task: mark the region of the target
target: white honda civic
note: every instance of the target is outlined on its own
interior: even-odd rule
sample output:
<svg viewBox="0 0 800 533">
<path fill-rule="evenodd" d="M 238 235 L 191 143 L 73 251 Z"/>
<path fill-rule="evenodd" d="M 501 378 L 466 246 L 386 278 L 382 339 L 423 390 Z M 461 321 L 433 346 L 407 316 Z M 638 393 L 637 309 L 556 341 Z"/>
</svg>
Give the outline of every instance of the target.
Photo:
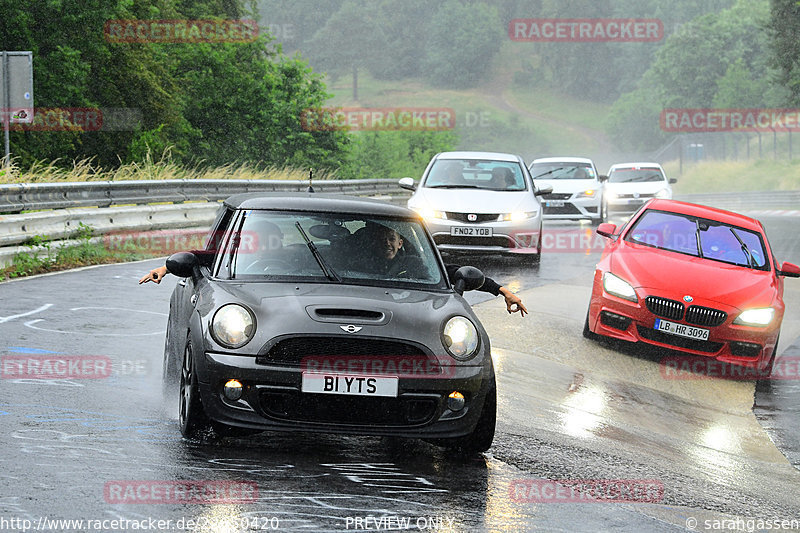
<svg viewBox="0 0 800 533">
<path fill-rule="evenodd" d="M 523 159 L 517 155 L 504 153 L 459 151 L 439 153 L 431 159 L 418 185 L 409 177 L 400 180 L 400 186 L 414 192 L 407 205 L 422 216 L 440 251 L 452 253 L 520 254 L 536 262 L 540 258 L 542 237 L 542 210 L 539 196 L 549 192 L 550 188 L 538 189 L 534 183 Z"/>
</svg>

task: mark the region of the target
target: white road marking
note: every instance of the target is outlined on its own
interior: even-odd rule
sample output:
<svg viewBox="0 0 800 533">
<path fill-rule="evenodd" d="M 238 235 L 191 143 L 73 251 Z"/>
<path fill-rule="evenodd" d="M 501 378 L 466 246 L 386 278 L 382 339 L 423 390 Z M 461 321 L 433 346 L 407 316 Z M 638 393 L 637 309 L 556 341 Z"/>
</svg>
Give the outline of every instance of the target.
<svg viewBox="0 0 800 533">
<path fill-rule="evenodd" d="M 38 308 L 28 312 L 10 316 L 6 317 L 0 317 L 0 323 L 8 322 L 14 319 L 31 315 L 41 312 L 53 306 L 53 304 L 46 304 Z"/>
</svg>

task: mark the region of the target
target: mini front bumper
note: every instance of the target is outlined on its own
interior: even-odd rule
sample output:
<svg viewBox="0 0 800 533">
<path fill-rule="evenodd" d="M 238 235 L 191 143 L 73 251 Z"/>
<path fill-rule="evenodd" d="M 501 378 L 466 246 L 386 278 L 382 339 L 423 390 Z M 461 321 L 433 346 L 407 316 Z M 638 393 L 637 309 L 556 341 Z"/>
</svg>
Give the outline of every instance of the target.
<svg viewBox="0 0 800 533">
<path fill-rule="evenodd" d="M 682 319 L 677 320 L 669 318 L 664 319 L 676 323 L 709 330 L 708 341 L 690 339 L 656 330 L 655 325 L 656 319 L 661 318 L 648 310 L 644 302 L 647 295 L 638 294 L 639 299 L 636 303 L 610 295 L 596 288 L 594 294 L 598 296 L 592 298 L 589 313 L 589 327 L 594 333 L 621 340 L 632 342 L 642 342 L 652 345 L 689 354 L 713 358 L 721 362 L 761 370 L 765 367 L 775 347 L 780 326 L 780 316 L 776 318 L 770 326 L 763 328 L 736 325 L 732 323 L 738 314 L 734 308 L 711 304 L 716 308 L 725 311 L 728 316 L 720 326 L 707 326 L 691 324 Z"/>
<path fill-rule="evenodd" d="M 477 366 L 456 366 L 444 371 L 443 376 L 399 377 L 398 398 L 322 394 L 302 392 L 302 368 L 258 364 L 253 356 L 239 356 L 207 352 L 204 359 L 206 379 L 200 381 L 200 397 L 207 415 L 214 421 L 232 426 L 263 430 L 323 432 L 327 433 L 428 438 L 447 438 L 465 436 L 473 431 L 482 410 L 492 370 Z M 223 384 L 230 379 L 237 379 L 243 383 L 243 396 L 237 402 L 224 397 Z M 467 400 L 465 408 L 454 412 L 447 408 L 447 396 L 454 391 L 462 392 Z"/>
</svg>

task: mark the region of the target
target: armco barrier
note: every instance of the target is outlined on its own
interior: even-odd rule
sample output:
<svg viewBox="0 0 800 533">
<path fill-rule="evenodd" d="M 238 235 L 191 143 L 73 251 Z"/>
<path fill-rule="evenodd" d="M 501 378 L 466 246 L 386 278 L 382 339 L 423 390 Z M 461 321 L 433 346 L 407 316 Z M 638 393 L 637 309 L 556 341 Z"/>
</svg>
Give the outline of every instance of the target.
<svg viewBox="0 0 800 533">
<path fill-rule="evenodd" d="M 16 213 L 28 211 L 82 207 L 108 207 L 114 205 L 163 203 L 179 203 L 189 201 L 217 202 L 237 193 L 279 191 L 306 191 L 308 186 L 307 180 L 211 180 L 186 179 L 182 180 L 152 180 L 44 183 L 20 184 L 0 184 L 0 213 Z M 316 192 L 347 193 L 359 195 L 402 194 L 396 180 L 319 180 L 312 183 Z"/>
</svg>

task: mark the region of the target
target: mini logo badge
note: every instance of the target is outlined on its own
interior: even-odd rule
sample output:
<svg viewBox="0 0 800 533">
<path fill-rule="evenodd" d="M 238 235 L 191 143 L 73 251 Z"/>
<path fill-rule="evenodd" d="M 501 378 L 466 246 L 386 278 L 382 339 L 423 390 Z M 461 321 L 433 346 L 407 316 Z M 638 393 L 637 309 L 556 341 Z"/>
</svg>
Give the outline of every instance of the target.
<svg viewBox="0 0 800 533">
<path fill-rule="evenodd" d="M 684 301 L 688 303 L 692 302 L 693 301 L 693 297 L 689 295 L 685 295 L 683 298 Z"/>
<path fill-rule="evenodd" d="M 467 216 L 467 220 L 471 222 L 475 222 L 477 219 L 477 215 L 475 214 L 468 214 Z"/>
<path fill-rule="evenodd" d="M 340 328 L 344 331 L 348 333 L 354 333 L 359 332 L 362 328 L 361 326 L 349 325 L 340 325 Z"/>
</svg>

